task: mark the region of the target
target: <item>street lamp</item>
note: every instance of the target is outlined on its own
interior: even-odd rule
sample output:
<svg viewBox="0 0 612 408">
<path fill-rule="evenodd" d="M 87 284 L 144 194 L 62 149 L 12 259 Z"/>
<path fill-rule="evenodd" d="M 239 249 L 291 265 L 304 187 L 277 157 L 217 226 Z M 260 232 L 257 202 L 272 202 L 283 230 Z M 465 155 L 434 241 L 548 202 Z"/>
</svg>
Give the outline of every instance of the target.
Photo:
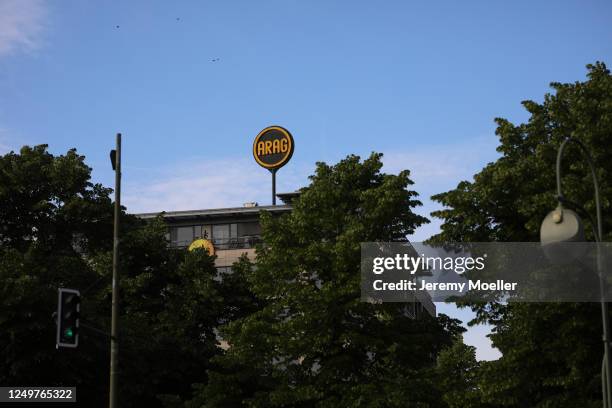
<svg viewBox="0 0 612 408">
<path fill-rule="evenodd" d="M 583 156 L 590 168 L 593 182 L 596 208 L 596 229 L 592 219 L 593 231 L 596 242 L 601 243 L 603 236 L 603 232 L 600 197 L 599 186 L 594 164 L 591 156 L 586 146 L 579 139 L 569 136 L 561 144 L 558 151 L 556 163 L 557 198 L 559 203 L 556 209 L 550 212 L 543 221 L 540 230 L 540 239 L 546 253 L 550 256 L 559 256 L 559 251 L 550 250 L 556 243 L 584 241 L 584 230 L 582 221 L 578 214 L 570 209 L 564 208 L 564 203 L 582 209 L 579 205 L 568 200 L 563 196 L 561 182 L 561 163 L 564 149 L 569 142 L 573 143 L 579 147 Z M 604 282 L 602 273 L 603 265 L 599 247 L 597 253 L 597 265 L 600 282 L 602 322 L 603 326 L 604 358 L 602 366 L 602 387 L 604 408 L 612 408 L 612 387 L 610 343 L 610 334 L 608 306 L 604 294 Z M 572 256 L 579 254 L 568 254 Z"/>
</svg>

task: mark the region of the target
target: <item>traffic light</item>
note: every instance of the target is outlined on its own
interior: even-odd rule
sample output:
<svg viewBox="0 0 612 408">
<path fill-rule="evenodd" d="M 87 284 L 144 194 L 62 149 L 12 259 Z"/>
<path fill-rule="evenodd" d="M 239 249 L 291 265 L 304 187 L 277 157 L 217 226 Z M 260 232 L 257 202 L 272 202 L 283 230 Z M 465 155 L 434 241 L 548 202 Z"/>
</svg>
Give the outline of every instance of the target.
<svg viewBox="0 0 612 408">
<path fill-rule="evenodd" d="M 56 347 L 63 347 L 76 348 L 78 345 L 79 331 L 80 297 L 80 291 L 72 289 L 60 288 L 58 292 L 57 328 Z"/>
</svg>

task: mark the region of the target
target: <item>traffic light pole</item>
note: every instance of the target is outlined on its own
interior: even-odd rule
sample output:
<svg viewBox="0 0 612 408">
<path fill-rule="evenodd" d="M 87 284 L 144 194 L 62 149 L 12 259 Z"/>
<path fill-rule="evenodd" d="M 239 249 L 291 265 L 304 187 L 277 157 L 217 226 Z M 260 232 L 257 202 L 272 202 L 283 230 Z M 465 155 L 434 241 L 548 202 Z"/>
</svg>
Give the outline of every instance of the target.
<svg viewBox="0 0 612 408">
<path fill-rule="evenodd" d="M 109 408 L 117 408 L 118 380 L 118 305 L 119 296 L 118 292 L 119 286 L 118 282 L 119 254 L 119 232 L 121 207 L 120 203 L 121 189 L 121 134 L 117 132 L 116 139 L 116 150 L 114 156 L 114 160 L 113 167 L 115 171 L 115 195 L 114 218 L 113 257 L 112 294 L 111 339 L 110 368 L 110 379 Z"/>
</svg>

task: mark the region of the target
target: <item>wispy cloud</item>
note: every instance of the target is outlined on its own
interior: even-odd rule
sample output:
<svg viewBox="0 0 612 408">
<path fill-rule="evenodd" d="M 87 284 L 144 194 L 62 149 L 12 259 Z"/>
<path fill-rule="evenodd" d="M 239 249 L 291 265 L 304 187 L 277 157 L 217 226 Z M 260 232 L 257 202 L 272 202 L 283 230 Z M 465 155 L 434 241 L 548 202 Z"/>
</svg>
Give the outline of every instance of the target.
<svg viewBox="0 0 612 408">
<path fill-rule="evenodd" d="M 203 163 L 190 163 L 158 170 L 152 179 L 146 169 L 125 169 L 124 174 L 132 173 L 126 181 L 124 204 L 131 213 L 212 208 L 237 207 L 247 202 L 258 202 L 263 206 L 271 203 L 271 174 L 248 159 L 221 158 Z M 311 173 L 312 169 L 301 168 L 294 163 L 279 170 L 277 177 L 277 192 L 293 191 L 305 184 L 307 175 Z"/>
<path fill-rule="evenodd" d="M 398 151 L 385 154 L 384 159 L 384 171 L 395 173 L 406 168 L 411 171 L 411 179 L 415 182 L 415 186 L 422 195 L 426 193 L 433 194 L 440 192 L 439 188 L 452 188 L 462 180 L 471 180 L 472 176 L 482 168 L 486 163 L 495 159 L 499 155 L 496 151 L 497 139 L 489 137 L 471 139 L 459 144 L 438 146 L 423 146 L 411 151 Z"/>
<path fill-rule="evenodd" d="M 3 155 L 7 153 L 11 150 L 11 146 L 9 144 L 7 140 L 7 130 L 3 128 L 0 128 L 0 155 Z"/>
<path fill-rule="evenodd" d="M 0 57 L 10 54 L 16 51 L 24 51 L 29 52 L 39 47 L 40 43 L 40 36 L 44 28 L 44 24 L 46 15 L 46 8 L 43 0 L 0 0 Z"/>
<path fill-rule="evenodd" d="M 431 212 L 441 209 L 441 205 L 429 199 L 432 195 L 450 190 L 456 187 L 459 182 L 463 180 L 471 181 L 473 176 L 489 162 L 495 160 L 499 155 L 495 149 L 498 142 L 496 137 L 488 137 L 486 138 L 473 138 L 453 145 L 433 146 L 423 146 L 411 151 L 401 151 L 391 152 L 385 155 L 383 170 L 389 173 L 394 173 L 406 169 L 411 171 L 411 178 L 415 184 L 411 187 L 420 194 L 419 199 L 424 205 L 416 209 L 417 213 L 430 219 L 431 223 L 421 226 L 410 239 L 415 242 L 422 241 L 439 232 L 441 221 L 430 217 Z"/>
<path fill-rule="evenodd" d="M 229 207 L 240 206 L 245 202 L 256 201 L 263 205 L 271 203 L 271 175 L 248 158 L 221 158 L 203 163 L 194 161 L 156 170 L 131 168 L 124 168 L 125 184 L 123 202 L 131 213 Z M 459 181 L 470 178 L 487 162 L 496 158 L 495 139 L 473 140 L 469 143 L 454 146 L 436 147 L 421 147 L 410 152 L 400 151 L 386 153 L 384 157 L 384 172 L 395 173 L 404 169 L 411 169 L 411 177 L 416 184 L 412 187 L 419 192 L 424 206 L 418 209 L 419 213 L 427 216 L 439 206 L 428 198 L 433 194 L 453 188 Z M 279 170 L 277 192 L 293 191 L 305 185 L 308 181 L 307 177 L 314 172 L 314 163 L 305 166 L 294 162 Z M 424 239 L 437 231 L 437 224 L 433 223 L 419 230 L 418 238 Z"/>
</svg>

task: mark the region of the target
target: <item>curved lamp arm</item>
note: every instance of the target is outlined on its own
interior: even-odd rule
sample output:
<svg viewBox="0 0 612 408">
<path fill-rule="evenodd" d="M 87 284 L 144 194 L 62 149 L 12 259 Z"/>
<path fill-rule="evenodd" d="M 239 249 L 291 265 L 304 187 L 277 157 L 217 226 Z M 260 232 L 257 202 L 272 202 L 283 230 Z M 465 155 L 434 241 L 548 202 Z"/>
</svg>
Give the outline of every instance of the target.
<svg viewBox="0 0 612 408">
<path fill-rule="evenodd" d="M 559 202 L 562 203 L 566 201 L 562 193 L 561 172 L 561 165 L 563 153 L 566 146 L 571 141 L 579 147 L 583 156 L 586 160 L 591 170 L 595 193 L 596 214 L 597 222 L 597 232 L 595 235 L 595 239 L 600 242 L 603 238 L 603 230 L 599 186 L 594 164 L 593 160 L 587 148 L 582 141 L 572 136 L 568 136 L 561 144 L 558 151 L 556 164 L 557 193 Z"/>
</svg>

